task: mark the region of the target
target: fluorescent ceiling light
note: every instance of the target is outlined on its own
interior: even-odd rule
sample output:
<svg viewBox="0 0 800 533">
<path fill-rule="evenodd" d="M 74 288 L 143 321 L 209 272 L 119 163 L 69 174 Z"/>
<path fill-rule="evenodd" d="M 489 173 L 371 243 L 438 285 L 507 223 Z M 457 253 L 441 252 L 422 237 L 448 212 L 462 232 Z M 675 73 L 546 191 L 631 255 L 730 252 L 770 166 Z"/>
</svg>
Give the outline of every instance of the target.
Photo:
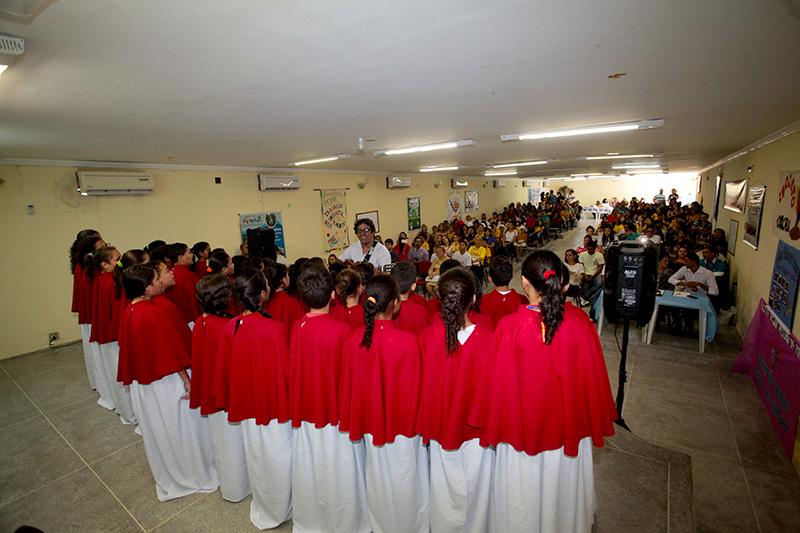
<svg viewBox="0 0 800 533">
<path fill-rule="evenodd" d="M 658 164 L 649 164 L 651 165 L 643 164 L 636 165 L 630 164 L 632 165 L 628 165 L 612 166 L 611 168 L 616 170 L 629 169 L 638 169 L 657 168 L 661 168 L 662 165 Z"/>
<path fill-rule="evenodd" d="M 655 119 L 622 123 L 598 125 L 577 128 L 552 130 L 547 131 L 516 134 L 501 135 L 501 141 L 532 140 L 573 136 L 626 131 L 646 129 L 659 128 L 663 126 L 663 119 Z"/>
<path fill-rule="evenodd" d="M 626 173 L 630 175 L 641 174 L 662 174 L 666 172 L 663 170 L 634 170 Z"/>
<path fill-rule="evenodd" d="M 540 160 L 538 161 L 533 161 L 512 163 L 495 165 L 492 165 L 492 168 L 502 168 L 515 167 L 526 166 L 547 164 L 550 160 Z"/>
<path fill-rule="evenodd" d="M 439 167 L 431 166 L 433 167 L 428 167 L 420 169 L 419 171 L 422 172 L 428 172 L 443 171 L 456 170 L 460 167 L 456 166 L 443 167 Z"/>
<path fill-rule="evenodd" d="M 600 176 L 604 174 L 602 173 L 579 173 L 575 174 L 571 174 L 572 177 L 581 177 L 596 176 Z"/>
<path fill-rule="evenodd" d="M 510 170 L 506 171 L 499 171 L 495 172 L 489 171 L 485 172 L 485 176 L 489 177 L 498 176 L 513 175 L 517 175 L 517 171 L 515 170 Z"/>
<path fill-rule="evenodd" d="M 350 159 L 351 154 L 337 154 L 339 155 L 329 156 L 308 160 L 294 162 L 290 162 L 288 166 L 298 166 L 318 163 L 337 160 L 344 159 Z"/>
<path fill-rule="evenodd" d="M 374 156 L 385 155 L 399 155 L 420 152 L 426 152 L 435 150 L 453 148 L 465 146 L 474 146 L 476 142 L 472 139 L 468 139 L 464 140 L 452 141 L 413 146 L 403 148 L 372 151 Z"/>
<path fill-rule="evenodd" d="M 594 160 L 617 159 L 623 159 L 646 158 L 661 157 L 665 154 L 650 153 L 652 154 L 641 154 L 625 155 L 611 154 L 600 156 L 584 156 L 576 157 L 576 160 Z"/>
<path fill-rule="evenodd" d="M 0 76 L 8 67 L 8 65 L 6 65 L 0 64 Z"/>
</svg>

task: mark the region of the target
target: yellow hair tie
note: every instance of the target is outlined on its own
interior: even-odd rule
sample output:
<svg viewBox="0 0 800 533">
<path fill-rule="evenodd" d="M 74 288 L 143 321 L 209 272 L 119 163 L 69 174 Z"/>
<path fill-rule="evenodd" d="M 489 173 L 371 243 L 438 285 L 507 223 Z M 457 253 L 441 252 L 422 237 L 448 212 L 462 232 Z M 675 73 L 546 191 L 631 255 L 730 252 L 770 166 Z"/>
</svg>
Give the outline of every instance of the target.
<svg viewBox="0 0 800 533">
<path fill-rule="evenodd" d="M 367 301 L 369 301 L 374 304 L 376 304 L 377 303 L 374 297 L 369 297 L 368 296 Z"/>
<path fill-rule="evenodd" d="M 117 265 L 118 266 L 121 268 L 123 268 L 123 264 L 121 260 L 118 260 Z"/>
</svg>

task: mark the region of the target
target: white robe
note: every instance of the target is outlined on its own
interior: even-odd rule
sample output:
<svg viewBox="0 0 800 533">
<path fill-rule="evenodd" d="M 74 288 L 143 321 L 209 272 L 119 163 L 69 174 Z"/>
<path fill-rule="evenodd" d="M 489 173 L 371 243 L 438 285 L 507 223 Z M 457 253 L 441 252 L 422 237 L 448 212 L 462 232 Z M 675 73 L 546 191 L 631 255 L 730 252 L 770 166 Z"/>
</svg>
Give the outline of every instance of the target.
<svg viewBox="0 0 800 533">
<path fill-rule="evenodd" d="M 198 492 L 213 492 L 219 487 L 210 435 L 207 421 L 200 416 L 199 410 L 190 409 L 188 400 L 180 399 L 185 393 L 183 381 L 178 374 L 174 373 L 148 385 L 140 385 L 135 381 L 130 385 L 132 403 L 141 430 L 146 453 L 156 483 L 158 499 L 163 502 Z"/>
<path fill-rule="evenodd" d="M 240 423 L 229 423 L 227 417 L 227 412 L 220 411 L 207 416 L 210 430 L 216 468 L 218 475 L 221 493 L 224 499 L 233 502 L 239 502 L 248 496 L 252 491 L 248 474 L 242 429 Z"/>
<path fill-rule="evenodd" d="M 94 356 L 92 352 L 89 340 L 91 335 L 91 324 L 80 324 L 82 339 L 82 344 L 87 374 L 90 386 L 94 391 L 97 388 L 94 370 L 95 367 Z"/>
<path fill-rule="evenodd" d="M 108 410 L 114 410 L 115 406 L 111 383 L 106 372 L 103 358 L 100 349 L 99 343 L 95 341 L 89 343 L 94 363 L 94 372 L 96 389 L 100 396 L 97 403 Z"/>
<path fill-rule="evenodd" d="M 302 422 L 300 428 L 293 428 L 292 481 L 293 526 L 295 532 L 315 532 L 368 533 L 372 530 L 368 516 L 365 473 L 365 445 L 363 439 L 357 442 L 350 441 L 348 433 L 340 433 L 337 426 L 330 425 L 317 429 L 312 423 Z"/>
<path fill-rule="evenodd" d="M 117 340 L 109 343 L 99 345 L 100 352 L 106 377 L 110 386 L 112 396 L 117 414 L 119 415 L 122 423 L 128 425 L 133 425 L 137 423 L 136 417 L 134 412 L 130 395 L 130 388 L 117 381 L 118 366 L 119 358 L 119 346 Z"/>
<path fill-rule="evenodd" d="M 494 489 L 495 527 L 497 531 L 524 531 L 528 533 L 553 533 L 590 532 L 596 507 L 594 487 L 591 436 L 580 440 L 578 457 L 569 457 L 563 454 L 563 449 L 545 451 L 533 456 L 517 451 L 507 443 L 498 445 L 496 451 Z"/>
<path fill-rule="evenodd" d="M 374 447 L 372 435 L 366 434 L 364 438 L 366 445 L 366 480 L 368 505 L 370 522 L 375 533 L 426 533 L 430 531 L 430 507 L 429 498 L 430 486 L 428 453 L 423 444 L 420 436 L 409 438 L 402 436 L 396 436 L 394 443 Z"/>
<path fill-rule="evenodd" d="M 247 461 L 247 469 L 251 483 L 253 496 L 251 504 L 250 517 L 253 524 L 260 529 L 270 529 L 278 526 L 292 517 L 292 474 L 291 470 L 292 430 L 290 422 L 280 423 L 273 419 L 267 426 L 257 425 L 253 418 L 241 422 Z"/>
<path fill-rule="evenodd" d="M 466 442 L 457 450 L 445 451 L 437 441 L 430 440 L 430 479 L 431 489 L 430 500 L 431 530 L 435 533 L 456 533 L 463 532 L 485 533 L 493 530 L 490 526 L 494 518 L 490 516 L 491 492 L 495 455 L 494 449 L 480 447 L 479 439 L 475 438 Z"/>
</svg>

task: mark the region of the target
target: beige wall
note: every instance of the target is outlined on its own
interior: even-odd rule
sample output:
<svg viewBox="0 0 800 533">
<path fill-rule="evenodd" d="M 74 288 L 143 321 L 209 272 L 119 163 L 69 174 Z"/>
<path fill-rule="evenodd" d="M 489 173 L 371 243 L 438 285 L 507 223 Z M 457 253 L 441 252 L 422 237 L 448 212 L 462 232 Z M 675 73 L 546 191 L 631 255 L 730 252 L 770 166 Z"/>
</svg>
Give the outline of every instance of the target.
<svg viewBox="0 0 800 533">
<path fill-rule="evenodd" d="M 779 171 L 800 169 L 800 133 L 795 133 L 703 173 L 701 191 L 707 211 L 711 212 L 715 180 L 721 168 L 723 172 L 723 180 L 718 221 L 714 224 L 728 232 L 731 219 L 739 220 L 739 225 L 735 255 L 729 258 L 732 280 L 737 281 L 737 329 L 744 336 L 757 308 L 760 299 L 768 300 L 772 271 L 779 238 L 773 231 L 776 214 L 775 209 L 780 188 Z M 722 208 L 724 201 L 724 183 L 748 178 L 748 186 L 766 185 L 766 189 L 758 250 L 754 250 L 742 242 L 745 213 L 736 213 Z M 800 337 L 800 328 L 796 315 L 792 330 L 795 335 Z M 800 247 L 800 241 L 786 241 L 794 247 Z M 752 173 L 747 170 L 752 165 Z"/>
<path fill-rule="evenodd" d="M 642 198 L 652 201 L 653 196 L 662 188 L 667 196 L 674 187 L 684 202 L 688 199 L 692 202 L 696 197 L 696 183 L 693 175 L 681 174 L 658 176 L 636 177 L 617 179 L 587 179 L 583 181 L 572 181 L 550 180 L 548 184 L 549 189 L 558 190 L 563 184 L 575 190 L 575 197 L 584 205 L 594 204 L 598 201 L 615 197 L 619 200 L 625 199 L 629 200 L 633 197 Z"/>
<path fill-rule="evenodd" d="M 259 192 L 256 173 L 242 172 L 151 170 L 155 183 L 155 192 L 145 196 L 83 197 L 76 192 L 76 168 L 0 166 L 0 179 L 5 181 L 0 187 L 0 239 L 5 249 L 5 275 L 0 282 L 3 305 L 0 311 L 0 359 L 46 347 L 48 332 L 59 331 L 63 342 L 79 339 L 80 334 L 76 318 L 70 311 L 71 295 L 68 250 L 78 231 L 89 227 L 100 231 L 104 238 L 122 251 L 142 247 L 154 239 L 185 242 L 189 245 L 204 240 L 233 252 L 241 244 L 237 214 L 281 210 L 289 260 L 303 256 L 324 256 L 319 195 L 315 188 L 348 188 L 347 201 L 349 225 L 357 212 L 379 210 L 382 237 L 395 237 L 407 227 L 406 197 L 421 197 L 422 222 L 430 226 L 444 220 L 450 178 L 428 176 L 412 178 L 412 188 L 387 190 L 384 175 L 341 175 L 310 173 L 302 175 L 302 186 L 300 190 Z M 492 211 L 512 202 L 527 201 L 527 189 L 518 181 L 507 180 L 506 188 L 494 189 L 490 180 L 470 180 L 469 190 L 479 190 L 479 213 Z M 27 215 L 27 205 L 35 206 L 35 215 Z M 214 177 L 222 177 L 222 185 L 214 184 Z M 367 182 L 362 190 L 357 184 Z"/>
</svg>

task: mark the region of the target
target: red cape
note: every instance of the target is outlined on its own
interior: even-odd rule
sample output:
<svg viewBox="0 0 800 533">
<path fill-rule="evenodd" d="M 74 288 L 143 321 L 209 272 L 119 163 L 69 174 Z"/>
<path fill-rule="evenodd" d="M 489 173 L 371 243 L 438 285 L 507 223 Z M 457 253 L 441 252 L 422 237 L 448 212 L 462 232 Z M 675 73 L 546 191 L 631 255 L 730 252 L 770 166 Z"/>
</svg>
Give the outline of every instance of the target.
<svg viewBox="0 0 800 533">
<path fill-rule="evenodd" d="M 517 311 L 520 305 L 527 305 L 528 301 L 527 297 L 518 293 L 512 288 L 510 292 L 504 295 L 495 290 L 483 296 L 480 302 L 480 306 L 481 312 L 489 316 L 496 325 L 500 319 Z"/>
<path fill-rule="evenodd" d="M 224 328 L 231 319 L 214 315 L 205 316 L 201 316 L 196 319 L 192 335 L 192 373 L 191 377 L 192 391 L 190 398 L 190 408 L 200 408 L 201 415 L 209 415 L 219 411 L 215 405 L 215 401 L 212 395 L 212 390 L 217 358 L 218 350 Z"/>
<path fill-rule="evenodd" d="M 339 321 L 347 323 L 351 328 L 355 329 L 365 325 L 364 320 L 363 305 L 359 304 L 349 308 L 340 305 L 333 308 L 330 312 L 332 318 Z"/>
<path fill-rule="evenodd" d="M 298 302 L 289 296 L 283 291 L 275 291 L 270 295 L 270 299 L 266 304 L 265 310 L 276 320 L 282 323 L 286 330 L 288 335 L 296 321 L 300 320 L 304 316 L 303 307 Z"/>
<path fill-rule="evenodd" d="M 238 316 L 225 326 L 220 344 L 212 394 L 215 398 L 216 408 L 227 410 L 230 423 L 253 418 L 258 425 L 267 425 L 276 418 L 280 424 L 289 420 L 289 361 L 287 337 L 283 324 L 273 319 L 268 319 L 257 312 L 244 316 Z"/>
<path fill-rule="evenodd" d="M 82 266 L 78 264 L 75 268 L 73 275 L 73 286 L 72 303 L 71 310 L 74 314 L 79 311 L 80 292 L 80 287 L 81 279 L 83 275 L 83 270 Z"/>
<path fill-rule="evenodd" d="M 152 300 L 156 306 L 164 310 L 172 323 L 180 335 L 185 345 L 187 352 L 191 352 L 191 336 L 192 332 L 188 326 L 188 322 L 184 321 L 183 317 L 175 305 L 171 302 L 162 294 L 152 298 Z"/>
<path fill-rule="evenodd" d="M 92 328 L 90 342 L 96 342 L 103 344 L 117 341 L 119 332 L 121 314 L 120 301 L 117 296 L 112 272 L 103 272 L 97 279 L 95 283 L 96 289 L 92 304 Z"/>
<path fill-rule="evenodd" d="M 483 368 L 490 358 L 486 348 L 491 345 L 492 332 L 477 324 L 464 346 L 457 342 L 457 351 L 448 357 L 446 351 L 445 328 L 443 323 L 439 322 L 422 332 L 420 339 L 424 355 L 424 373 L 421 405 L 417 425 L 417 432 L 422 434 L 424 443 L 435 440 L 446 450 L 457 450 L 465 442 L 481 436 L 479 430 L 468 426 L 467 421 L 472 406 L 476 388 Z"/>
<path fill-rule="evenodd" d="M 120 329 L 120 350 L 117 380 L 128 386 L 135 380 L 143 386 L 189 367 L 191 363 L 189 352 L 181 336 L 164 310 L 156 306 L 152 300 L 143 300 L 128 307 L 121 320 Z"/>
<path fill-rule="evenodd" d="M 174 265 L 173 272 L 176 284 L 165 293 L 166 298 L 175 304 L 184 320 L 187 324 L 196 319 L 200 314 L 199 308 L 196 295 L 196 286 L 199 281 L 199 277 L 194 273 L 189 270 L 188 266 L 182 265 Z"/>
<path fill-rule="evenodd" d="M 490 331 L 495 331 L 495 324 L 488 315 L 482 313 L 478 313 L 475 309 L 470 309 L 469 314 L 469 320 L 473 323 L 477 324 Z M 437 312 L 432 318 L 432 323 L 441 322 L 441 312 Z"/>
<path fill-rule="evenodd" d="M 376 320 L 373 332 L 371 349 L 360 346 L 365 331 L 364 327 L 354 330 L 345 344 L 340 400 L 340 431 L 349 432 L 351 440 L 358 441 L 366 434 L 372 434 L 375 447 L 393 442 L 398 434 L 411 438 L 416 435 L 416 419 L 419 408 L 422 378 L 422 356 L 417 336 L 396 328 L 392 320 Z"/>
<path fill-rule="evenodd" d="M 322 428 L 329 424 L 336 426 L 339 422 L 339 405 L 338 398 L 342 369 L 342 354 L 345 343 L 352 329 L 346 324 L 336 320 L 327 314 L 307 314 L 294 325 L 291 335 L 290 365 L 291 417 L 293 427 L 300 427 L 302 422 L 312 423 L 318 428 Z"/>
<path fill-rule="evenodd" d="M 409 300 L 416 304 L 425 308 L 427 308 L 428 303 L 427 299 L 420 295 L 415 293 L 411 293 L 409 297 Z"/>
<path fill-rule="evenodd" d="M 199 279 L 201 279 L 209 274 L 207 262 L 203 260 L 200 260 L 195 263 L 195 267 L 193 272 L 197 275 Z"/>
<path fill-rule="evenodd" d="M 431 325 L 431 317 L 425 308 L 416 304 L 410 300 L 402 301 L 401 310 L 396 320 L 396 324 L 399 329 L 413 333 L 417 335 Z"/>
<path fill-rule="evenodd" d="M 93 283 L 82 269 L 79 288 L 78 317 L 79 324 L 91 324 L 92 304 Z"/>
<path fill-rule="evenodd" d="M 441 311 L 440 300 L 438 296 L 427 301 L 426 308 L 431 316 L 433 316 L 437 313 Z"/>
<path fill-rule="evenodd" d="M 494 333 L 492 359 L 481 376 L 469 421 L 470 426 L 486 429 L 484 445 L 510 444 L 518 451 L 533 455 L 563 447 L 565 455 L 576 456 L 580 439 L 591 436 L 596 447 L 603 447 L 603 437 L 614 435 L 613 422 L 617 417 L 598 335 L 587 315 L 571 306 L 565 306 L 564 318 L 550 346 L 543 343 L 540 313 L 521 306 L 517 312 L 504 318 Z"/>
</svg>

